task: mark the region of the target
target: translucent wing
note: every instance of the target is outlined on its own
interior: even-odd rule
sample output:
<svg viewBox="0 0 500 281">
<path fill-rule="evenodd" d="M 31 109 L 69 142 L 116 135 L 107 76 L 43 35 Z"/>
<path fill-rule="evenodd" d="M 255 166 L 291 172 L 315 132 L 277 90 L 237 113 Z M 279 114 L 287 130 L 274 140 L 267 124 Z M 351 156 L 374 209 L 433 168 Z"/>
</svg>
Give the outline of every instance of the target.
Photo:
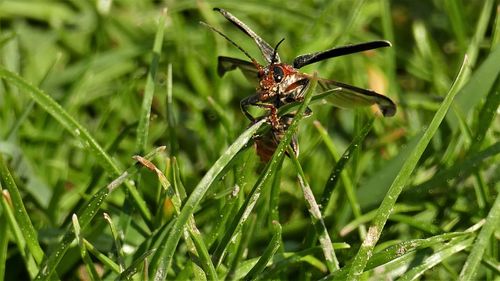
<svg viewBox="0 0 500 281">
<path fill-rule="evenodd" d="M 318 82 L 317 91 L 329 102 L 336 106 L 344 108 L 349 108 L 365 106 L 369 106 L 375 104 L 378 106 L 384 116 L 389 117 L 395 115 L 396 111 L 396 104 L 389 98 L 373 91 L 360 88 L 332 80 L 324 79 L 320 79 Z"/>
<path fill-rule="evenodd" d="M 222 56 L 218 56 L 218 65 L 217 67 L 218 75 L 222 77 L 226 72 L 231 71 L 235 69 L 240 69 L 247 79 L 253 82 L 257 83 L 257 75 L 258 71 L 254 64 L 251 62 L 235 58 L 228 57 Z"/>
</svg>

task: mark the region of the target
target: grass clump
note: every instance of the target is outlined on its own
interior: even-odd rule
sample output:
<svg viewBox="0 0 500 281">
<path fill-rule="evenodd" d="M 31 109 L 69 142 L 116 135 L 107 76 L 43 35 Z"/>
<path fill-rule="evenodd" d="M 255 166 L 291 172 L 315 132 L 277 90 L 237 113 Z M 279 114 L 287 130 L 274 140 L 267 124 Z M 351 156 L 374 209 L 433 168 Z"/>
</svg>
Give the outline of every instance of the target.
<svg viewBox="0 0 500 281">
<path fill-rule="evenodd" d="M 499 274 L 498 227 L 500 223 L 499 93 L 500 29 L 496 3 L 490 0 L 464 5 L 459 1 L 436 3 L 396 3 L 388 1 L 297 1 L 284 8 L 281 2 L 220 1 L 216 4 L 237 16 L 272 45 L 284 38 L 279 56 L 286 62 L 299 55 L 346 44 L 383 39 L 391 41 L 394 47 L 333 59 L 306 67 L 302 71 L 382 92 L 396 101 L 399 111 L 393 118 L 377 118 L 371 111 L 339 109 L 317 101 L 310 104 L 315 114 L 305 119 L 301 114 L 312 97 L 313 86 L 269 164 L 261 163 L 252 146 L 252 136 L 266 129 L 262 121 L 251 126 L 239 109 L 239 101 L 254 92 L 255 85 L 236 72 L 217 77 L 217 55 L 244 58 L 235 48 L 199 24 L 201 20 L 223 31 L 260 61 L 259 52 L 251 40 L 212 10 L 212 3 L 188 1 L 174 2 L 142 1 L 44 2 L 11 0 L 0 2 L 0 173 L 3 195 L 0 208 L 0 276 L 4 279 L 137 279 L 356 279 L 369 278 L 494 280 Z M 298 158 L 285 157 L 294 130 L 298 135 L 301 152 Z"/>
</svg>

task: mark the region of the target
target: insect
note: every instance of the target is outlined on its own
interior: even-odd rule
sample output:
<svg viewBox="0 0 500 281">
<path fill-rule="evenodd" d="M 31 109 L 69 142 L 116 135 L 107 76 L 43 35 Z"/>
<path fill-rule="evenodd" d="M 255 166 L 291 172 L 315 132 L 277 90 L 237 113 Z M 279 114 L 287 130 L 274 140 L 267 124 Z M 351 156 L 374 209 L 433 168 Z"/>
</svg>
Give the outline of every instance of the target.
<svg viewBox="0 0 500 281">
<path fill-rule="evenodd" d="M 249 53 L 220 31 L 205 23 L 202 23 L 215 32 L 219 34 L 244 53 L 250 61 L 222 56 L 218 56 L 218 73 L 221 77 L 227 72 L 239 68 L 247 77 L 256 77 L 258 81 L 256 93 L 241 100 L 240 106 L 243 113 L 252 123 L 265 117 L 271 128 L 269 132 L 254 138 L 259 157 L 264 161 L 268 161 L 274 152 L 294 116 L 293 112 L 279 116 L 279 109 L 286 105 L 303 101 L 305 93 L 312 76 L 297 70 L 302 67 L 331 58 L 384 47 L 391 47 L 390 42 L 383 40 L 373 41 L 334 48 L 327 50 L 298 56 L 293 61 L 291 65 L 281 62 L 277 49 L 284 39 L 280 41 L 274 48 L 260 37 L 245 24 L 229 12 L 219 8 L 213 9 L 219 12 L 229 21 L 254 40 L 261 52 L 267 65 L 260 65 Z M 372 91 L 329 79 L 319 78 L 316 90 L 319 94 L 324 94 L 333 105 L 340 107 L 349 108 L 376 104 L 384 116 L 393 116 L 396 112 L 396 105 L 392 100 L 385 96 Z M 263 116 L 255 118 L 249 111 L 250 105 L 265 109 L 267 113 Z M 299 151 L 296 135 L 290 143 L 294 154 L 298 155 Z M 307 107 L 305 114 L 310 115 L 313 111 Z"/>
</svg>

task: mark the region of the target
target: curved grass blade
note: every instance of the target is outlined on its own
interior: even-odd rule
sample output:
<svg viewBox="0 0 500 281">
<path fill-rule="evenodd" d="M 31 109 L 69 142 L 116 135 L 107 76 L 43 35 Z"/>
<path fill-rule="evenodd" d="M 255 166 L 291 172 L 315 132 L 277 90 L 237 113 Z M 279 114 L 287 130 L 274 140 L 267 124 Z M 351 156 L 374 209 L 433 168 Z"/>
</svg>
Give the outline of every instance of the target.
<svg viewBox="0 0 500 281">
<path fill-rule="evenodd" d="M 268 263 L 273 257 L 276 252 L 281 245 L 281 238 L 282 228 L 280 224 L 276 221 L 273 222 L 274 233 L 273 237 L 271 241 L 266 249 L 263 254 L 255 265 L 248 273 L 243 280 L 253 280 L 264 270 Z"/>
<path fill-rule="evenodd" d="M 454 82 L 445 99 L 436 113 L 432 121 L 410 156 L 404 163 L 397 176 L 393 182 L 382 202 L 378 210 L 372 226 L 369 228 L 368 233 L 353 261 L 348 273 L 347 280 L 358 280 L 365 268 L 368 260 L 372 254 L 373 250 L 379 239 L 383 229 L 389 217 L 400 194 L 407 182 L 429 142 L 437 130 L 452 103 L 453 99 L 457 93 L 464 77 L 465 71 L 469 66 L 467 57 L 465 57 L 459 72 Z"/>
<path fill-rule="evenodd" d="M 160 271 L 166 276 L 171 264 L 174 254 L 183 231 L 187 224 L 189 219 L 205 194 L 208 189 L 239 151 L 247 144 L 250 139 L 260 127 L 264 123 L 264 119 L 249 128 L 230 146 L 205 175 L 195 188 L 188 198 L 175 222 L 163 247 L 159 250 L 163 258 L 163 268 L 157 269 Z M 156 272 L 158 270 L 154 270 L 152 273 Z"/>
<path fill-rule="evenodd" d="M 156 167 L 153 163 L 137 155 L 135 159 L 157 175 L 158 179 L 164 190 L 166 190 L 167 200 L 171 200 L 176 214 L 178 215 L 182 207 L 181 199 L 185 199 L 186 195 L 181 183 L 177 163 L 174 157 L 172 166 L 174 181 L 173 179 L 174 185 L 171 184 L 161 170 Z M 191 255 L 193 253 L 199 256 L 203 269 L 204 269 L 209 280 L 218 280 L 214 267 L 210 259 L 207 248 L 201 237 L 201 235 L 195 224 L 194 217 L 191 215 L 189 219 L 187 229 L 189 232 L 189 237 L 186 232 L 183 235 Z"/>
<path fill-rule="evenodd" d="M 405 281 L 416 280 L 420 277 L 427 271 L 436 265 L 441 263 L 449 257 L 465 249 L 471 245 L 474 239 L 472 238 L 468 238 L 470 239 L 452 241 L 446 244 L 444 244 L 445 246 L 438 250 L 436 250 L 434 254 L 428 257 L 418 266 L 414 267 L 397 280 Z M 472 279 L 465 279 L 468 280 L 474 280 Z"/>
<path fill-rule="evenodd" d="M 273 155 L 254 185 L 251 191 L 247 196 L 247 198 L 241 207 L 226 231 L 224 236 L 221 240 L 213 254 L 213 259 L 216 266 L 219 266 L 225 254 L 229 242 L 239 231 L 247 219 L 256 204 L 262 189 L 272 177 L 278 168 L 282 158 L 285 154 L 286 149 L 290 142 L 294 133 L 297 129 L 299 121 L 303 118 L 304 112 L 311 100 L 312 96 L 317 84 L 317 76 L 315 73 L 310 82 L 309 87 L 306 92 L 304 102 L 298 110 L 293 120 Z"/>
<path fill-rule="evenodd" d="M 394 277 L 399 276 L 401 271 L 407 269 L 409 264 L 413 262 L 417 259 L 423 259 L 428 258 L 428 252 L 432 252 L 431 248 L 440 247 L 449 243 L 455 244 L 473 237 L 473 233 L 467 232 L 451 232 L 424 239 L 416 239 L 402 242 L 380 250 L 371 257 L 366 266 L 366 271 L 370 271 L 377 270 L 378 267 L 383 267 L 387 275 Z M 348 273 L 348 266 L 338 271 L 325 277 L 323 280 L 345 280 Z M 395 271 L 391 274 L 389 271 Z"/>
<path fill-rule="evenodd" d="M 0 153 L 0 168 L 1 186 L 5 186 L 9 193 L 11 199 L 14 216 L 21 231 L 27 247 L 34 258 L 37 264 L 41 263 L 44 257 L 44 253 L 38 241 L 38 233 L 33 225 L 25 207 L 21 194 L 11 174 L 3 157 L 2 153 Z M 24 251 L 24 248 L 19 250 Z"/>
<path fill-rule="evenodd" d="M 3 247 L 6 247 L 2 251 L 0 259 L 5 260 L 7 253 L 7 245 L 10 240 L 14 240 L 17 245 L 18 249 L 26 249 L 26 242 L 24 238 L 18 222 L 15 217 L 13 208 L 9 192 L 6 190 L 2 190 L 2 198 L 0 199 L 2 210 L 0 218 L 4 223 L 0 224 L 0 239 Z M 32 255 L 26 250 L 18 251 L 26 265 L 26 269 L 31 279 L 33 279 L 37 275 L 38 267 Z M 4 276 L 6 262 L 0 264 L 0 272 L 2 278 Z"/>
<path fill-rule="evenodd" d="M 104 150 L 99 144 L 82 125 L 78 122 L 59 104 L 51 97 L 40 89 L 35 87 L 16 74 L 0 66 L 0 77 L 10 82 L 19 88 L 22 92 L 24 91 L 28 93 L 34 101 L 47 111 L 53 117 L 71 134 L 83 144 L 96 159 L 96 162 L 103 166 L 106 171 L 115 177 L 119 177 L 123 172 L 115 162 Z M 127 182 L 125 184 L 142 216 L 148 221 L 151 219 L 151 214 L 135 187 Z"/>
<path fill-rule="evenodd" d="M 139 169 L 134 164 L 121 175 L 113 181 L 96 192 L 82 209 L 77 212 L 77 217 L 78 215 L 80 225 L 83 230 L 87 227 L 95 216 L 108 195 L 129 178 L 133 174 Z M 39 272 L 35 279 L 36 280 L 49 280 L 72 242 L 75 238 L 75 234 L 73 228 L 69 226 L 54 252 L 49 256 L 44 261 L 40 268 Z M 164 147 L 160 147 L 145 157 L 148 158 L 152 158 L 158 152 L 164 150 Z"/>
</svg>

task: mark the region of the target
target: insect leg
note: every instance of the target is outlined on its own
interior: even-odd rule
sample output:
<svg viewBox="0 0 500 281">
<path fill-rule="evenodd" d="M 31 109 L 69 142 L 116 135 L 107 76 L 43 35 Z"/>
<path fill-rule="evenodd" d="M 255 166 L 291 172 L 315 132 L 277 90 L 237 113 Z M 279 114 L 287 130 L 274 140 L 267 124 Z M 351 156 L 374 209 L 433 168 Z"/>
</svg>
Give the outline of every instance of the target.
<svg viewBox="0 0 500 281">
<path fill-rule="evenodd" d="M 240 102 L 240 106 L 243 113 L 250 121 L 254 122 L 261 118 L 268 118 L 268 122 L 275 128 L 279 127 L 279 123 L 278 111 L 276 107 L 273 103 L 269 102 L 264 102 L 260 100 L 260 96 L 257 94 L 248 97 L 244 99 Z M 253 117 L 249 112 L 248 109 L 249 106 L 255 106 L 269 110 L 269 115 L 258 118 Z"/>
<path fill-rule="evenodd" d="M 244 114 L 250 121 L 255 122 L 255 118 L 249 113 L 248 108 L 249 106 L 253 105 L 257 105 L 257 104 L 259 101 L 259 96 L 258 94 L 254 94 L 254 95 L 249 96 L 240 101 L 240 106 L 241 110 Z"/>
</svg>

